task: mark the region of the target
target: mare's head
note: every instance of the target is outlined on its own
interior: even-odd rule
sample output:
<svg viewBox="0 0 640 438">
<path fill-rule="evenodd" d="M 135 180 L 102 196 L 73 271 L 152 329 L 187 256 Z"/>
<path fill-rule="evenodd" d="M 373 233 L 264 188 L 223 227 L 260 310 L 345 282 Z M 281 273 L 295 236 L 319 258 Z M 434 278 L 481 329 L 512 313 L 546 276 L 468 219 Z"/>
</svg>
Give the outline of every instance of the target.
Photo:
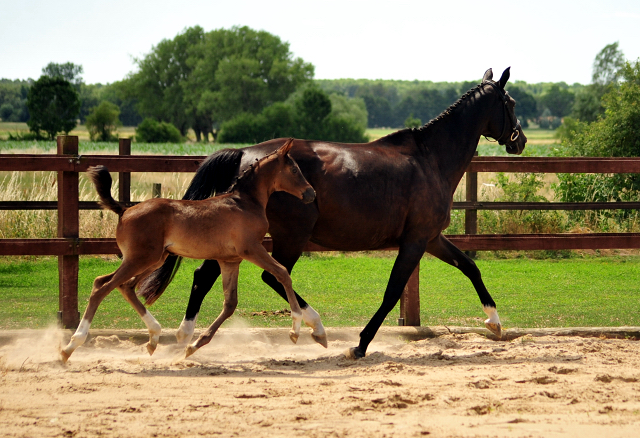
<svg viewBox="0 0 640 438">
<path fill-rule="evenodd" d="M 503 72 L 501 77 L 497 82 L 493 81 L 493 74 L 490 68 L 485 73 L 482 82 L 483 87 L 487 93 L 495 96 L 495 103 L 490 110 L 490 121 L 483 135 L 494 138 L 501 145 L 505 145 L 507 153 L 514 154 L 521 154 L 525 147 L 527 139 L 522 130 L 520 123 L 517 119 L 515 113 L 515 109 L 516 101 L 505 91 L 505 87 L 510 75 L 510 67 Z"/>
<path fill-rule="evenodd" d="M 293 195 L 300 199 L 305 203 L 311 203 L 315 198 L 316 194 L 314 189 L 308 182 L 300 170 L 296 162 L 290 157 L 289 152 L 295 140 L 291 138 L 285 142 L 285 144 L 276 150 L 275 153 L 280 168 L 276 175 L 275 182 L 275 187 L 277 191 L 284 191 Z"/>
</svg>

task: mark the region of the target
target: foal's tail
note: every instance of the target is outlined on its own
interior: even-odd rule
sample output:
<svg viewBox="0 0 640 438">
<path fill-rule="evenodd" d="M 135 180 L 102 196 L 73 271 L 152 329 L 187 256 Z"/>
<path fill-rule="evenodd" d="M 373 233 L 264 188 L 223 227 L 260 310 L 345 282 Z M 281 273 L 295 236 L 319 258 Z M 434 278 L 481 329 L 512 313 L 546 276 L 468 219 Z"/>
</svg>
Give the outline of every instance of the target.
<svg viewBox="0 0 640 438">
<path fill-rule="evenodd" d="M 202 162 L 183 197 L 186 200 L 201 200 L 226 192 L 229 188 L 237 175 L 244 151 L 236 149 L 223 149 L 211 155 Z M 139 284 L 137 295 L 145 298 L 146 305 L 151 305 L 158 299 L 172 280 L 180 265 L 182 258 L 178 256 L 168 256 L 162 266 L 152 273 Z"/>
<path fill-rule="evenodd" d="M 111 194 L 112 179 L 108 170 L 105 166 L 100 165 L 89 168 L 86 173 L 93 183 L 100 199 L 99 203 L 102 208 L 110 210 L 117 214 L 121 217 L 127 208 L 125 207 L 114 199 Z"/>
</svg>

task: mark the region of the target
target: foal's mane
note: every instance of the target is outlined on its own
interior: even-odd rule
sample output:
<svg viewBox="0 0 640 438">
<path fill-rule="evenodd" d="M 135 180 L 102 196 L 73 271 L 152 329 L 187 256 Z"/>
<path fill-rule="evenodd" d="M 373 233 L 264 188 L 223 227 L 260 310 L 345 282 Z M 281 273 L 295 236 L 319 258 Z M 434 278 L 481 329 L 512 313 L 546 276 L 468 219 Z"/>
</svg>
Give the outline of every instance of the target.
<svg viewBox="0 0 640 438">
<path fill-rule="evenodd" d="M 259 159 L 257 157 L 254 162 L 249 165 L 233 182 L 225 193 L 231 193 L 240 186 L 248 184 L 252 181 L 255 174 L 255 169 L 265 160 L 278 152 L 278 148 L 276 150 Z"/>
</svg>

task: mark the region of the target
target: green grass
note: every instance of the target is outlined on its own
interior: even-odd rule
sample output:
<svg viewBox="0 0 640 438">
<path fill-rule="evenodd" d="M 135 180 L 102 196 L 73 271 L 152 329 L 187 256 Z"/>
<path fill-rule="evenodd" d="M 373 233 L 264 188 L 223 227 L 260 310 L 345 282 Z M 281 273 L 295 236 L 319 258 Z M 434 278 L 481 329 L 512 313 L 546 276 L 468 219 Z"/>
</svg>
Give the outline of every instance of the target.
<svg viewBox="0 0 640 438">
<path fill-rule="evenodd" d="M 562 260 L 492 259 L 477 261 L 486 285 L 496 302 L 504 325 L 510 327 L 640 326 L 640 256 L 575 258 Z M 295 289 L 318 310 L 326 326 L 364 326 L 380 304 L 393 262 L 393 257 L 336 254 L 330 255 L 315 254 L 300 259 L 292 276 Z M 42 258 L 26 261 L 4 258 L 0 262 L 0 328 L 8 329 L 45 327 L 55 323 L 58 308 L 57 263 L 56 258 Z M 458 270 L 430 257 L 424 257 L 421 263 L 420 278 L 421 317 L 422 325 L 448 325 L 481 326 L 484 315 L 472 285 Z M 256 327 L 284 327 L 290 325 L 290 318 L 278 315 L 252 315 L 253 312 L 283 310 L 289 305 L 262 283 L 259 268 L 246 262 L 241 265 L 239 288 L 239 306 L 233 319 L 241 318 Z M 200 265 L 198 261 L 186 260 L 173 283 L 151 310 L 164 327 L 176 328 L 183 317 L 194 268 Z M 116 291 L 107 297 L 99 309 L 92 328 L 145 328 L 138 316 Z M 84 312 L 93 279 L 116 269 L 120 262 L 92 257 L 82 257 L 80 268 L 80 311 Z M 219 281 L 205 301 L 198 323 L 198 327 L 205 327 L 213 321 L 221 309 L 222 295 Z M 396 325 L 398 313 L 397 307 L 386 320 L 385 325 Z"/>
</svg>

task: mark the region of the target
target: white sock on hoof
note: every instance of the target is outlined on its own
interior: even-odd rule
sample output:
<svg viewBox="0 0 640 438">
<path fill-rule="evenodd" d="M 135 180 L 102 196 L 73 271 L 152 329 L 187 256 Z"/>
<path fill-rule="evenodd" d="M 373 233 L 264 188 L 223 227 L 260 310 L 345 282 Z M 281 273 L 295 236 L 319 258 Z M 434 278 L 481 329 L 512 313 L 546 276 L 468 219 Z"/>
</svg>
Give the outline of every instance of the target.
<svg viewBox="0 0 640 438">
<path fill-rule="evenodd" d="M 310 306 L 306 306 L 308 307 L 301 309 L 302 313 L 302 316 L 304 323 L 313 329 L 313 334 L 317 336 L 321 336 L 325 334 L 325 331 L 321 321 L 320 315 Z"/>
<path fill-rule="evenodd" d="M 497 311 L 495 307 L 483 306 L 483 310 L 489 318 L 485 320 L 485 324 L 491 323 L 501 325 L 499 317 Z"/>
<path fill-rule="evenodd" d="M 64 351 L 70 354 L 77 348 L 82 345 L 86 341 L 91 323 L 87 320 L 83 319 L 80 323 L 76 331 L 72 337 L 69 343 L 65 348 Z"/>
<path fill-rule="evenodd" d="M 188 344 L 192 338 L 195 330 L 196 321 L 197 321 L 198 314 L 197 313 L 193 320 L 188 320 L 184 317 L 176 333 L 176 336 L 178 344 L 183 345 Z"/>
<path fill-rule="evenodd" d="M 156 344 L 159 340 L 159 337 L 161 333 L 161 327 L 157 320 L 150 314 L 147 309 L 146 314 L 142 316 L 142 319 L 146 325 L 151 335 L 151 337 Z"/>
</svg>

